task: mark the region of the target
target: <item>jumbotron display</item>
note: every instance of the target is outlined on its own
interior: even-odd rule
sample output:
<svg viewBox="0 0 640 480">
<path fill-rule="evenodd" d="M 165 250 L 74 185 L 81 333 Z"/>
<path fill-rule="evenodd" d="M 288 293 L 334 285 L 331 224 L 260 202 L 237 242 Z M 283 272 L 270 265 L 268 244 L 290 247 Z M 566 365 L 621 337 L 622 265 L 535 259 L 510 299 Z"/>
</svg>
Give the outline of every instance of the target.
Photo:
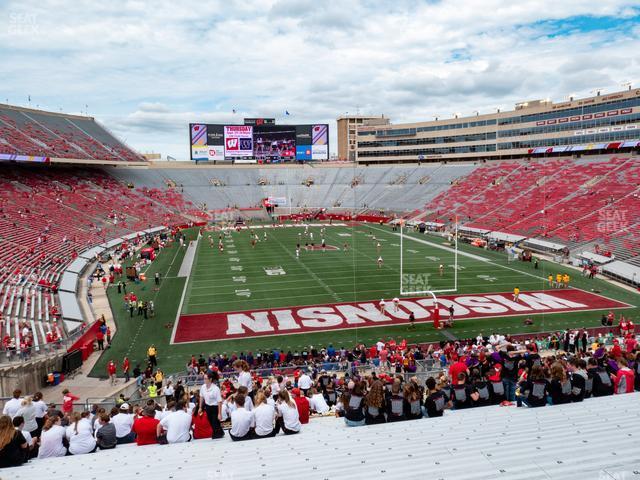
<svg viewBox="0 0 640 480">
<path fill-rule="evenodd" d="M 275 163 L 312 160 L 316 161 L 329 160 L 329 145 L 328 124 L 296 125 L 277 125 L 266 122 L 253 122 L 249 125 L 189 124 L 192 161 L 227 161 L 235 163 Z"/>
</svg>

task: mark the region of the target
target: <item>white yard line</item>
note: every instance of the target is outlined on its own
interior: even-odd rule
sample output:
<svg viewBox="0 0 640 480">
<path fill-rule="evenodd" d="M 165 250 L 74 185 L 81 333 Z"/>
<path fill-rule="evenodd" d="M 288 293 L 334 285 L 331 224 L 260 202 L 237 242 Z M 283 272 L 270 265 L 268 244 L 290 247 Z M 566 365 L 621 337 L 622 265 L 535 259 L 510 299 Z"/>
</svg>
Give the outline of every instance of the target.
<svg viewBox="0 0 640 480">
<path fill-rule="evenodd" d="M 191 265 L 189 265 L 189 271 L 186 276 L 185 283 L 177 311 L 175 320 L 174 322 L 170 339 L 170 344 L 174 344 L 174 340 L 177 329 L 178 324 L 187 290 L 187 288 L 190 282 L 190 272 L 194 262 L 195 254 L 191 261 Z M 195 250 L 196 254 L 199 244 L 199 237 L 196 237 L 195 244 Z M 183 256 L 183 263 L 186 259 Z M 181 268 L 182 271 L 182 265 Z"/>
</svg>

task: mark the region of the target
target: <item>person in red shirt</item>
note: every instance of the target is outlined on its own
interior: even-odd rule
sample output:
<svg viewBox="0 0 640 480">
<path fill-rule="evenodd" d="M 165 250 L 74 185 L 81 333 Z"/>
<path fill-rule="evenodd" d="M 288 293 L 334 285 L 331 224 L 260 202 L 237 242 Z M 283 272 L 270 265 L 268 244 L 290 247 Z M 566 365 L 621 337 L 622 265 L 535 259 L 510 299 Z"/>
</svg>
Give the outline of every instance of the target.
<svg viewBox="0 0 640 480">
<path fill-rule="evenodd" d="M 123 361 L 122 367 L 125 378 L 125 382 L 128 382 L 130 378 L 130 362 L 128 358 L 129 357 L 125 357 Z"/>
<path fill-rule="evenodd" d="M 290 391 L 292 395 L 298 411 L 299 418 L 300 424 L 307 424 L 309 421 L 309 411 L 310 409 L 308 399 L 302 395 L 300 389 L 295 388 Z"/>
<path fill-rule="evenodd" d="M 149 445 L 158 443 L 157 436 L 157 426 L 160 422 L 155 418 L 155 409 L 151 406 L 146 406 L 142 412 L 142 416 L 137 416 L 133 424 L 132 430 L 136 435 L 136 443 L 138 446 Z"/>
<path fill-rule="evenodd" d="M 73 402 L 81 398 L 70 393 L 68 389 L 62 390 L 63 396 L 62 413 L 69 413 L 73 412 Z"/>
<path fill-rule="evenodd" d="M 374 343 L 369 349 L 369 358 L 372 359 L 376 358 L 378 354 L 377 347 Z"/>
<path fill-rule="evenodd" d="M 440 329 L 440 312 L 439 305 L 436 303 L 433 308 L 433 325 L 435 329 Z"/>
<path fill-rule="evenodd" d="M 460 373 L 464 373 L 469 376 L 469 371 L 467 366 L 465 362 L 465 357 L 460 357 L 456 362 L 452 363 L 449 369 L 449 375 L 452 380 L 453 381 L 457 380 Z"/>
<path fill-rule="evenodd" d="M 99 331 L 96 334 L 96 339 L 98 350 L 104 350 L 104 334 L 101 330 L 97 330 Z"/>
<path fill-rule="evenodd" d="M 617 394 L 633 393 L 634 389 L 634 373 L 628 366 L 627 361 L 623 358 L 619 358 L 617 361 L 618 367 L 618 371 L 616 375 L 610 375 L 614 384 L 614 393 Z"/>
<path fill-rule="evenodd" d="M 633 352 L 637 345 L 638 344 L 636 339 L 634 335 L 630 333 L 629 333 L 625 339 L 624 341 L 625 347 L 626 352 Z"/>
<path fill-rule="evenodd" d="M 117 382 L 116 377 L 116 365 L 114 361 L 110 360 L 107 366 L 107 372 L 110 380 L 110 384 L 113 385 Z"/>
<path fill-rule="evenodd" d="M 193 410 L 192 420 L 193 432 L 193 439 L 199 439 L 212 438 L 213 432 L 211 425 L 209 421 L 205 409 L 200 410 L 197 402 Z"/>
</svg>

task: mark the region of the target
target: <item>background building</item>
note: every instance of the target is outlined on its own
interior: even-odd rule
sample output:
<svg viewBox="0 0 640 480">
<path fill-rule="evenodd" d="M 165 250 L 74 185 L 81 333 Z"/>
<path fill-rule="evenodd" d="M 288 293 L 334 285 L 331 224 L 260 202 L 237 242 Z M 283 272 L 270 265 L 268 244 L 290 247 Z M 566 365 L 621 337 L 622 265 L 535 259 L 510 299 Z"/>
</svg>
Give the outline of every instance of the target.
<svg viewBox="0 0 640 480">
<path fill-rule="evenodd" d="M 345 115 L 338 118 L 337 123 L 338 147 L 338 158 L 344 160 L 356 161 L 356 157 L 355 153 L 357 140 L 357 129 L 363 125 L 376 126 L 389 125 L 390 121 L 382 115 L 376 116 Z"/>
<path fill-rule="evenodd" d="M 630 89 L 626 91 L 557 103 L 547 100 L 536 100 L 516 104 L 514 110 L 474 116 L 424 122 L 382 126 L 363 125 L 358 127 L 356 146 L 356 160 L 360 163 L 412 163 L 418 161 L 428 161 L 520 158 L 524 156 L 557 155 L 614 152 L 620 150 L 637 150 L 640 145 L 640 89 Z"/>
</svg>

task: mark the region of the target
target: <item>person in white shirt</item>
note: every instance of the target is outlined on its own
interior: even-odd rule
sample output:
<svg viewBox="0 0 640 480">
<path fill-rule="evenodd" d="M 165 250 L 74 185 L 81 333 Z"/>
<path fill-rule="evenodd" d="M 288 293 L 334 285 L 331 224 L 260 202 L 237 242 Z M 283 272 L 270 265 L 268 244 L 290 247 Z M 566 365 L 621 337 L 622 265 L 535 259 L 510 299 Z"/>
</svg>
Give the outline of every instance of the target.
<svg viewBox="0 0 640 480">
<path fill-rule="evenodd" d="M 27 396 L 21 400 L 21 408 L 17 411 L 15 416 L 22 416 L 25 423 L 24 430 L 30 433 L 34 436 L 37 434 L 38 426 L 36 420 L 36 414 L 37 412 L 31 397 Z"/>
<path fill-rule="evenodd" d="M 270 389 L 273 396 L 277 396 L 280 391 L 280 384 L 278 383 L 278 379 L 275 377 L 271 377 L 270 382 Z"/>
<path fill-rule="evenodd" d="M 205 377 L 205 381 L 200 390 L 200 402 L 199 406 L 200 410 L 205 410 L 213 431 L 212 438 L 221 438 L 225 435 L 220 423 L 222 419 L 222 411 L 221 407 L 222 401 L 222 396 L 219 388 L 216 382 L 218 378 L 216 373 L 212 372 Z"/>
<path fill-rule="evenodd" d="M 66 455 L 67 450 L 63 442 L 65 435 L 65 428 L 60 425 L 61 416 L 57 415 L 53 415 L 48 418 L 43 427 L 40 439 L 40 445 L 37 458 L 42 459 L 42 458 L 61 457 Z"/>
<path fill-rule="evenodd" d="M 13 397 L 5 403 L 2 413 L 3 415 L 7 415 L 13 418 L 17 413 L 17 412 L 21 407 L 21 392 L 20 388 L 13 391 Z"/>
<path fill-rule="evenodd" d="M 81 412 L 83 413 L 74 412 L 72 418 L 72 422 L 66 429 L 65 435 L 69 442 L 69 454 L 76 455 L 91 453 L 96 449 L 96 440 L 93 435 L 93 429 L 91 423 L 88 418 L 90 412 Z"/>
<path fill-rule="evenodd" d="M 191 430 L 192 417 L 186 412 L 186 405 L 184 401 L 181 400 L 177 402 L 176 411 L 163 418 L 157 426 L 157 436 L 160 437 L 165 430 L 168 444 L 189 442 L 191 439 Z"/>
<path fill-rule="evenodd" d="M 156 409 L 155 412 L 154 418 L 158 420 L 159 421 L 161 421 L 166 417 L 175 411 L 176 406 L 176 402 L 172 400 L 168 402 L 164 410 L 160 409 Z"/>
<path fill-rule="evenodd" d="M 376 344 L 377 350 L 379 352 L 384 348 L 385 344 L 385 343 L 379 340 Z"/>
<path fill-rule="evenodd" d="M 44 424 L 44 418 L 48 408 L 46 404 L 43 399 L 43 396 L 41 392 L 36 392 L 33 396 L 33 404 L 36 410 L 36 422 L 38 426 L 38 434 L 39 434 Z"/>
<path fill-rule="evenodd" d="M 287 390 L 282 390 L 278 396 L 278 401 L 276 405 L 276 410 L 278 414 L 275 427 L 276 434 L 281 430 L 287 435 L 300 433 L 301 425 L 297 408 L 295 402 L 292 401 Z"/>
<path fill-rule="evenodd" d="M 166 401 L 167 403 L 172 400 L 175 392 L 175 390 L 173 386 L 171 381 L 168 381 L 166 386 L 164 387 L 163 392 L 164 397 L 165 395 Z"/>
<path fill-rule="evenodd" d="M 274 423 L 276 416 L 275 407 L 269 401 L 273 402 L 273 398 L 267 398 L 263 392 L 257 391 L 255 399 L 255 407 L 252 412 L 254 417 L 255 438 L 273 437 L 277 434 L 274 428 Z"/>
<path fill-rule="evenodd" d="M 239 386 L 245 386 L 250 396 L 252 395 L 253 385 L 253 380 L 251 376 L 249 366 L 247 362 L 243 360 L 236 360 L 233 365 L 236 370 L 238 374 L 238 382 Z"/>
<path fill-rule="evenodd" d="M 236 394 L 234 399 L 236 408 L 231 414 L 231 420 L 232 426 L 230 432 L 230 438 L 234 441 L 250 440 L 253 436 L 253 429 L 255 426 L 255 421 L 252 412 L 244 408 L 245 402 L 245 397 L 241 394 Z"/>
<path fill-rule="evenodd" d="M 135 434 L 132 430 L 134 416 L 129 413 L 129 406 L 126 402 L 120 406 L 119 410 L 115 408 L 111 410 L 111 423 L 113 423 L 116 429 L 117 444 L 125 444 L 132 443 L 135 439 Z"/>
<path fill-rule="evenodd" d="M 311 396 L 309 399 L 309 404 L 310 410 L 320 414 L 326 414 L 330 409 L 322 393 L 318 393 L 316 389 L 312 387 L 311 392 Z"/>
<path fill-rule="evenodd" d="M 304 394 L 305 395 L 307 394 L 308 390 L 312 387 L 313 383 L 311 377 L 305 372 L 299 377 L 298 382 L 298 388 L 300 388 Z"/>
</svg>

